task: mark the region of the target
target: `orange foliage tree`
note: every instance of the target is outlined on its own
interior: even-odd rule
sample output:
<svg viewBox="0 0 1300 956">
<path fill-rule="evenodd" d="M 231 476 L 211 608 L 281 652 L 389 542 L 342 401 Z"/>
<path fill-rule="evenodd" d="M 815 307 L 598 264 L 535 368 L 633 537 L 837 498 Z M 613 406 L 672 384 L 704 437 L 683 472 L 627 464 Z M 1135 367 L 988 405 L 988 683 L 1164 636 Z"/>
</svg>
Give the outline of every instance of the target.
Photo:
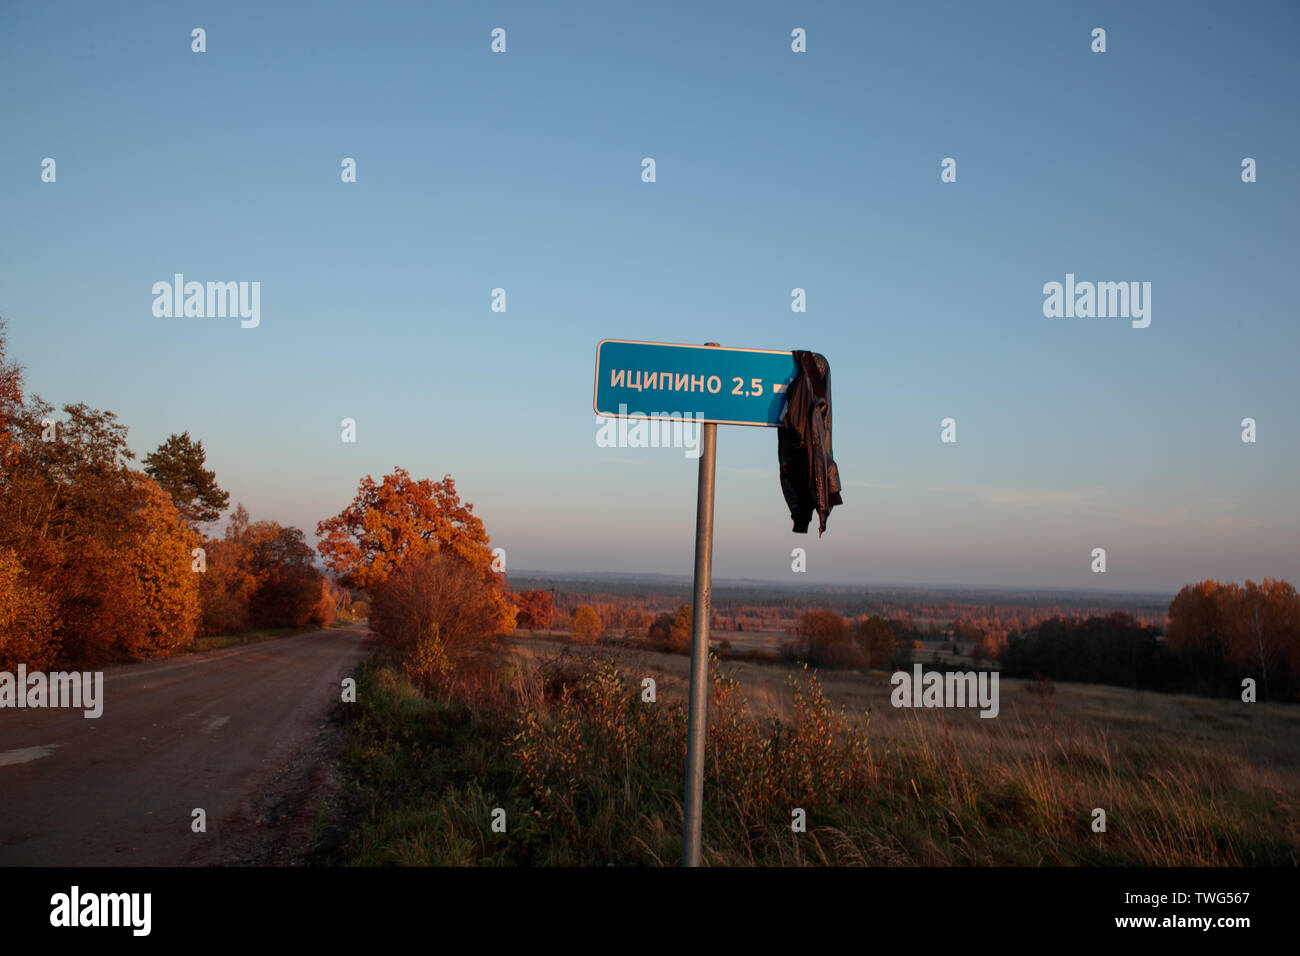
<svg viewBox="0 0 1300 956">
<path fill-rule="evenodd" d="M 311 609 L 310 622 L 320 627 L 327 627 L 334 621 L 339 609 L 341 591 L 326 578 L 322 574 L 319 578 L 319 595 Z"/>
<path fill-rule="evenodd" d="M 1294 586 L 1285 581 L 1265 578 L 1259 585 L 1248 579 L 1238 593 L 1232 627 L 1229 637 L 1229 660 L 1243 668 L 1257 664 L 1267 687 L 1271 675 L 1294 678 L 1300 675 L 1300 599 Z"/>
<path fill-rule="evenodd" d="M 1194 674 L 1203 679 L 1211 679 L 1227 673 L 1258 675 L 1266 696 L 1271 686 L 1273 692 L 1287 697 L 1295 692 L 1295 683 L 1300 677 L 1300 598 L 1292 585 L 1282 580 L 1264 579 L 1260 584 L 1248 579 L 1244 585 L 1207 580 L 1183 587 L 1170 604 L 1167 639 L 1170 646 L 1186 659 Z"/>
<path fill-rule="evenodd" d="M 899 646 L 895 630 L 890 621 L 878 615 L 860 617 L 856 624 L 854 637 L 865 657 L 862 666 L 869 668 L 888 668 Z"/>
<path fill-rule="evenodd" d="M 8 584 L 24 607 L 25 660 L 90 666 L 126 656 L 159 653 L 185 645 L 194 637 L 198 585 L 189 568 L 194 537 L 180 524 L 173 503 L 152 480 L 130 468 L 125 428 L 112 413 L 79 404 L 63 406 L 64 419 L 55 421 L 53 408 L 38 398 L 23 399 L 9 366 L 5 373 L 4 461 L 0 467 L 0 547 L 21 564 L 21 575 L 8 574 Z"/>
<path fill-rule="evenodd" d="M 852 667 L 857 668 L 866 666 L 867 656 L 851 639 L 849 625 L 845 618 L 831 611 L 817 610 L 801 614 L 797 620 L 795 633 L 799 641 L 799 649 L 805 653 L 808 662 L 820 666 Z"/>
<path fill-rule="evenodd" d="M 667 649 L 676 653 L 688 653 L 691 648 L 693 632 L 693 605 L 679 605 L 675 611 L 667 636 Z"/>
<path fill-rule="evenodd" d="M 133 656 L 150 656 L 180 649 L 191 644 L 200 618 L 198 574 L 193 570 L 192 553 L 200 539 L 189 527 L 171 498 L 155 480 L 138 473 L 133 476 L 138 496 L 133 535 L 128 560 L 136 595 L 131 604 L 138 612 L 121 641 L 121 649 Z"/>
<path fill-rule="evenodd" d="M 572 626 L 573 642 L 583 644 L 595 644 L 599 638 L 603 628 L 603 624 L 596 610 L 589 605 L 584 604 L 577 607 L 573 613 L 572 620 Z"/>
<path fill-rule="evenodd" d="M 241 503 L 231 515 L 223 539 L 210 539 L 205 543 L 207 570 L 201 583 L 204 632 L 211 634 L 232 633 L 260 627 L 302 627 L 309 623 L 327 627 L 333 620 L 337 601 L 330 582 L 313 565 L 314 553 L 301 529 L 282 526 L 273 521 L 251 522 L 247 511 Z"/>
<path fill-rule="evenodd" d="M 1206 580 L 1196 584 L 1184 586 L 1171 602 L 1167 638 L 1169 645 L 1182 654 L 1201 657 L 1214 662 L 1222 661 L 1226 656 L 1226 618 L 1229 602 L 1226 595 L 1235 585 L 1225 586 L 1214 580 Z"/>
<path fill-rule="evenodd" d="M 377 484 L 369 474 L 361 481 L 355 499 L 341 514 L 318 523 L 319 549 L 326 562 L 345 585 L 368 590 L 385 578 L 408 556 L 449 549 L 469 565 L 490 574 L 491 554 L 482 520 L 473 514 L 471 505 L 461 503 L 450 475 L 439 482 L 412 479 L 408 471 L 399 467 Z"/>
<path fill-rule="evenodd" d="M 471 504 L 461 502 L 450 475 L 439 482 L 412 479 L 408 471 L 399 467 L 377 484 L 369 474 L 361 481 L 354 500 L 338 515 L 317 523 L 318 548 L 327 565 L 345 586 L 361 588 L 375 594 L 379 586 L 407 561 L 435 554 L 456 558 L 488 584 L 494 612 L 494 630 L 509 632 L 514 626 L 517 609 L 504 597 L 504 576 L 493 571 L 490 541 L 480 518 L 473 513 Z"/>
<path fill-rule="evenodd" d="M 50 639 L 56 625 L 54 600 L 52 596 L 38 585 L 25 570 L 16 552 L 11 549 L 0 547 L 0 670 L 13 671 L 18 663 L 26 663 L 32 670 L 45 670 L 56 662 L 58 646 Z"/>
<path fill-rule="evenodd" d="M 204 545 L 206 556 L 206 572 L 199 575 L 203 633 L 210 635 L 239 633 L 254 629 L 249 606 L 258 582 L 245 560 L 245 553 L 237 541 L 231 539 L 229 530 L 225 539 L 208 539 Z"/>
<path fill-rule="evenodd" d="M 551 591 L 534 589 L 522 591 L 513 597 L 519 609 L 518 622 L 521 626 L 534 630 L 546 628 L 551 625 L 553 612 L 553 600 Z"/>
<path fill-rule="evenodd" d="M 241 543 L 246 552 L 248 564 L 257 580 L 257 586 L 251 598 L 251 612 L 256 623 L 265 627 L 302 627 L 312 620 L 320 601 L 322 575 L 312 564 L 314 555 L 301 530 L 295 527 L 284 527 L 273 521 L 260 521 L 250 524 Z"/>
<path fill-rule="evenodd" d="M 212 517 L 225 502 L 211 472 L 204 470 L 202 445 L 177 435 L 149 458 L 150 467 L 167 480 L 167 486 L 133 468 L 124 425 L 111 413 L 81 404 L 64 404 L 60 420 L 52 406 L 22 391 L 21 368 L 7 361 L 3 327 L 0 323 L 0 666 L 26 662 L 30 667 L 91 666 L 123 658 L 162 655 L 189 646 L 198 629 L 242 625 L 266 616 L 278 623 L 300 623 L 332 617 L 334 600 L 300 531 L 265 522 L 250 527 L 246 511 L 239 509 L 224 542 L 203 541 L 211 578 L 195 560 L 194 550 L 201 542 L 187 522 Z"/>
</svg>

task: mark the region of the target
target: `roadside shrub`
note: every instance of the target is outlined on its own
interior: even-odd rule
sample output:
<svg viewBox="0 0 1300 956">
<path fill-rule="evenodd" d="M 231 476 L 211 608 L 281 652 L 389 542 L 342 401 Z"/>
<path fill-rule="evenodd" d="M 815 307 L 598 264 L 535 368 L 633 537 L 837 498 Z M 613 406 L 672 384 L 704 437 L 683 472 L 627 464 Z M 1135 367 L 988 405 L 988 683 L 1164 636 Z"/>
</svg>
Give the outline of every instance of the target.
<svg viewBox="0 0 1300 956">
<path fill-rule="evenodd" d="M 453 668 L 445 647 L 440 639 L 437 624 L 429 624 L 423 632 L 417 636 L 409 658 L 402 662 L 403 670 L 407 676 L 422 692 L 426 693 L 433 688 L 439 679 L 445 677 Z"/>
<path fill-rule="evenodd" d="M 334 622 L 339 610 L 339 604 L 332 585 L 323 575 L 320 580 L 320 595 L 311 615 L 310 622 L 322 628 L 328 627 Z"/>
<path fill-rule="evenodd" d="M 449 661 L 457 649 L 493 633 L 498 619 L 495 593 L 481 575 L 458 559 L 437 552 L 408 559 L 374 589 L 369 614 L 370 623 L 396 660 L 403 665 L 420 661 L 430 665 L 442 655 Z"/>
</svg>

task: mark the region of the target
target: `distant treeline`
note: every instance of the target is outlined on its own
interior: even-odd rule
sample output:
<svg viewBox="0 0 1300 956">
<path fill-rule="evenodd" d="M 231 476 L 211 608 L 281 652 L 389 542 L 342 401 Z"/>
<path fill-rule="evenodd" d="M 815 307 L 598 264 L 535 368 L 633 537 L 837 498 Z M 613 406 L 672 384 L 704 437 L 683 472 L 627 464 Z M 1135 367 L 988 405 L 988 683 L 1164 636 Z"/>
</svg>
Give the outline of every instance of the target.
<svg viewBox="0 0 1300 956">
<path fill-rule="evenodd" d="M 1258 700 L 1300 700 L 1300 603 L 1295 588 L 1287 582 L 1267 579 L 1258 584 L 1249 580 L 1243 585 L 1206 581 L 1185 587 L 1170 604 L 1168 633 L 1118 612 L 1101 617 L 1052 619 L 1010 636 L 998 656 L 1004 676 L 1030 678 L 1041 675 L 1055 680 L 1107 684 L 1145 690 L 1194 693 L 1220 697 L 1241 696 L 1245 679 L 1254 681 Z"/>
<path fill-rule="evenodd" d="M 725 617 L 744 607 L 790 610 L 796 616 L 809 610 L 830 610 L 849 618 L 876 615 L 888 618 L 906 615 L 920 618 L 951 620 L 962 617 L 990 615 L 995 609 L 1016 609 L 1036 613 L 1045 609 L 1064 615 L 1104 614 L 1116 610 L 1132 613 L 1138 619 L 1163 619 L 1169 598 L 1143 593 L 1061 591 L 1040 589 L 1012 590 L 967 589 L 950 587 L 898 587 L 748 583 L 731 583 L 714 579 L 711 591 L 711 606 Z M 644 577 L 544 576 L 513 574 L 512 581 L 520 588 L 546 590 L 574 596 L 575 603 L 595 603 L 609 599 L 641 598 L 658 609 L 674 607 L 692 596 L 692 582 L 688 577 L 678 580 L 666 575 L 648 575 Z"/>
<path fill-rule="evenodd" d="M 1148 596 L 1123 597 L 1113 593 L 1095 597 L 1047 592 L 1041 594 L 965 592 L 943 589 L 896 592 L 867 587 L 853 592 L 847 588 L 715 587 L 711 589 L 712 625 L 718 631 L 784 631 L 794 635 L 804 614 L 827 610 L 853 621 L 870 616 L 905 622 L 903 630 L 917 637 L 955 636 L 958 641 L 983 641 L 995 648 L 1012 632 L 1023 631 L 1049 618 L 1098 616 L 1122 609 L 1146 624 L 1164 624 L 1167 603 Z M 582 605 L 594 607 L 607 631 L 645 634 L 655 619 L 690 600 L 690 585 L 659 581 L 642 581 L 525 578 L 516 574 L 511 582 L 525 591 L 554 592 L 556 627 Z"/>
<path fill-rule="evenodd" d="M 977 668 L 996 660 L 1006 676 L 1113 685 L 1138 689 L 1194 693 L 1211 696 L 1241 696 L 1245 678 L 1255 681 L 1257 700 L 1300 700 L 1300 606 L 1294 586 L 1279 580 L 1240 584 L 1205 581 L 1183 588 L 1159 618 L 1168 621 L 1168 629 L 1120 611 L 1085 615 L 1001 607 L 969 608 L 940 631 L 929 622 L 922 626 L 907 612 L 847 617 L 836 609 L 818 608 L 795 613 L 806 602 L 789 602 L 780 609 L 714 606 L 712 620 L 715 636 L 719 631 L 786 630 L 793 638 L 770 650 L 749 648 L 748 653 L 830 668 L 868 669 L 906 667 L 929 646 L 933 666 L 954 666 L 940 662 L 932 642 L 941 634 L 953 654 L 965 650 Z M 533 589 L 517 595 L 521 627 L 567 629 L 576 610 L 595 620 L 595 634 L 611 630 L 661 649 L 687 652 L 690 634 L 689 604 L 667 611 L 651 610 L 672 599 L 659 595 L 598 593 L 607 599 L 571 607 L 573 600 L 592 596 L 585 593 L 560 592 L 553 612 L 550 590 Z M 730 641 L 719 642 L 724 653 L 730 653 Z"/>
<path fill-rule="evenodd" d="M 1149 690 L 1176 690 L 1181 688 L 1181 672 L 1174 663 L 1177 656 L 1164 642 L 1161 628 L 1140 624 L 1128 615 L 1117 612 L 1101 617 L 1093 616 L 1085 619 L 1057 618 L 1043 622 L 1021 633 L 1010 635 L 999 657 L 1002 674 L 1009 677 L 1031 678 L 1042 675 L 1054 680 L 1106 684 Z"/>
</svg>

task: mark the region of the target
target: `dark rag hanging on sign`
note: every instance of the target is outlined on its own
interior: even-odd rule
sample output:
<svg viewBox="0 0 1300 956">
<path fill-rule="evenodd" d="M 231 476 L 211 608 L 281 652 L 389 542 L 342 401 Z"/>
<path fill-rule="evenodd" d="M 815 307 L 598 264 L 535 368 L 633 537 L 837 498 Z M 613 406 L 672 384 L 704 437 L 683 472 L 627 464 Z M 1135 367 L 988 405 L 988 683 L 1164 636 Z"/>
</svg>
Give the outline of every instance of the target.
<svg viewBox="0 0 1300 956">
<path fill-rule="evenodd" d="M 790 509 L 794 533 L 807 533 L 813 511 L 817 512 L 819 520 L 819 535 L 825 531 L 827 518 L 833 506 L 842 505 L 838 470 L 832 455 L 831 438 L 830 374 L 827 360 L 821 354 L 794 349 L 797 372 L 787 390 L 788 398 L 778 431 L 778 454 L 782 491 Z"/>
</svg>

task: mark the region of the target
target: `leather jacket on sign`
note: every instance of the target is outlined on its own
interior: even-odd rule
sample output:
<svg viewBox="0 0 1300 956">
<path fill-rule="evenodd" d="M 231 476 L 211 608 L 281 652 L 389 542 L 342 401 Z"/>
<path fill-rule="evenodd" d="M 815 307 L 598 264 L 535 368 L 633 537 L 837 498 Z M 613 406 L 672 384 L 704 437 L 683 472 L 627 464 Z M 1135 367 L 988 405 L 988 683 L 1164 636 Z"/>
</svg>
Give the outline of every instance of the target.
<svg viewBox="0 0 1300 956">
<path fill-rule="evenodd" d="M 842 505 L 840 480 L 831 447 L 831 420 L 829 366 L 823 355 L 795 349 L 796 374 L 788 388 L 788 398 L 778 431 L 778 453 L 782 491 L 790 509 L 794 533 L 807 533 L 813 511 L 817 512 L 819 519 L 819 535 L 825 531 L 827 518 L 833 506 Z"/>
</svg>

